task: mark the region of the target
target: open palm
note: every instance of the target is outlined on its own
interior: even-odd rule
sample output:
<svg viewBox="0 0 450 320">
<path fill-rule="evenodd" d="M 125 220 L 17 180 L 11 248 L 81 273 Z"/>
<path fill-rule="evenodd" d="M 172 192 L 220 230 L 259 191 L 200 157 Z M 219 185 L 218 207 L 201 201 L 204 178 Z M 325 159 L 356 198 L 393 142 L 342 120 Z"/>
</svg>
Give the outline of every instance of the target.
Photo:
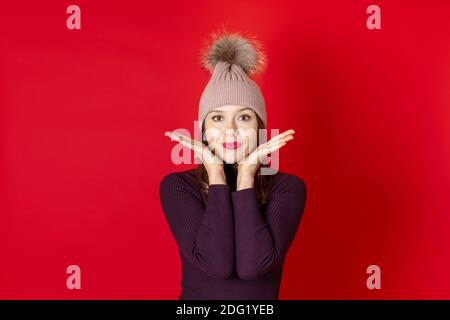
<svg viewBox="0 0 450 320">
<path fill-rule="evenodd" d="M 262 162 L 266 159 L 267 156 L 277 150 L 286 145 L 288 141 L 292 140 L 294 138 L 293 134 L 296 132 L 292 129 L 290 129 L 274 137 L 266 143 L 260 145 L 246 157 L 239 162 L 238 168 L 239 172 L 245 172 L 250 173 L 254 175 Z M 244 150 L 246 154 L 249 150 L 249 140 L 247 136 L 244 145 Z"/>
<path fill-rule="evenodd" d="M 168 131 L 164 133 L 167 136 L 192 150 L 194 153 L 194 157 L 200 160 L 204 164 L 208 171 L 210 170 L 216 169 L 219 167 L 223 168 L 223 161 L 219 159 L 216 155 L 214 155 L 211 151 L 205 144 L 200 141 L 195 140 L 183 134 L 172 131 Z"/>
</svg>

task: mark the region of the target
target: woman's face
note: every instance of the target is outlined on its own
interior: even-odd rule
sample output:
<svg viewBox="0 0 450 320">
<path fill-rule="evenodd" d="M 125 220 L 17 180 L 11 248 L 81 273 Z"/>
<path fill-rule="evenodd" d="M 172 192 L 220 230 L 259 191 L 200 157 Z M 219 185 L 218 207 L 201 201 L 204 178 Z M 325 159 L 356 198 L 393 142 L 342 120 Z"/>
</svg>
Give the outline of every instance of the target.
<svg viewBox="0 0 450 320">
<path fill-rule="evenodd" d="M 229 165 L 238 162 L 250 153 L 257 147 L 258 129 L 257 114 L 250 108 L 237 105 L 225 105 L 214 109 L 207 114 L 204 124 L 204 139 L 208 142 L 208 146 L 215 154 L 219 158 Z M 247 139 L 249 148 L 244 150 L 246 138 Z"/>
</svg>

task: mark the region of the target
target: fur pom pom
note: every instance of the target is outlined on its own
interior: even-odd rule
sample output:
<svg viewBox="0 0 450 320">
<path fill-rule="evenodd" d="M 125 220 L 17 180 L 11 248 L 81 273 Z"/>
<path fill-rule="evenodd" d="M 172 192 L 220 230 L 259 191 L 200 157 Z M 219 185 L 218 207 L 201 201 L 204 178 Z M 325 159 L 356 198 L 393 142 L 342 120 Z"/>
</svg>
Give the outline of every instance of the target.
<svg viewBox="0 0 450 320">
<path fill-rule="evenodd" d="M 224 61 L 233 64 L 239 65 L 247 75 L 252 76 L 262 73 L 265 69 L 267 64 L 265 54 L 262 49 L 260 42 L 250 35 L 245 36 L 237 32 L 228 32 L 225 27 L 223 27 L 217 31 L 210 34 L 210 38 L 204 44 L 201 55 L 201 66 L 212 73 L 216 64 L 220 61 Z"/>
</svg>

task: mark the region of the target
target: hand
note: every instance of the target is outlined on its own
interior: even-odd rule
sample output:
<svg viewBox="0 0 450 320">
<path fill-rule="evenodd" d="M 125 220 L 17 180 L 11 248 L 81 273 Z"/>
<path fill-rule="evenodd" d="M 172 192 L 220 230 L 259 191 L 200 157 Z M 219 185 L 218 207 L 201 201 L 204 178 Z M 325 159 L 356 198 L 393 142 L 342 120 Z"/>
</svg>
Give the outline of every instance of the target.
<svg viewBox="0 0 450 320">
<path fill-rule="evenodd" d="M 292 129 L 290 129 L 274 137 L 267 142 L 258 146 L 255 150 L 242 160 L 238 164 L 238 173 L 247 174 L 253 177 L 256 173 L 260 165 L 265 159 L 268 155 L 286 145 L 288 141 L 292 140 L 294 138 L 293 134 L 296 132 Z M 244 147 L 245 155 L 248 151 L 249 147 L 249 140 L 248 135 L 245 140 Z"/>
<path fill-rule="evenodd" d="M 201 142 L 193 139 L 183 134 L 171 131 L 168 131 L 164 134 L 169 137 L 173 140 L 175 140 L 179 142 L 183 145 L 194 151 L 194 157 L 200 160 L 204 165 L 207 171 L 209 176 L 222 175 L 224 171 L 223 166 L 223 161 L 213 154 L 210 149 Z"/>
</svg>

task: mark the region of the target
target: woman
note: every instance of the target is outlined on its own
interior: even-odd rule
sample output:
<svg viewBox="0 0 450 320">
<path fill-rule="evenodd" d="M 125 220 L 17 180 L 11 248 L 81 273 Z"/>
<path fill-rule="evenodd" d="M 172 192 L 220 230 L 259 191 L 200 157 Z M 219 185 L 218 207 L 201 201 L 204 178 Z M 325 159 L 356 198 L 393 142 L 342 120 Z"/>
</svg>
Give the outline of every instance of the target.
<svg viewBox="0 0 450 320">
<path fill-rule="evenodd" d="M 213 38 L 202 56 L 202 65 L 213 74 L 200 99 L 199 115 L 202 131 L 202 141 L 197 141 L 176 132 L 168 131 L 165 135 L 193 150 L 195 155 L 202 163 L 195 169 L 171 173 L 164 177 L 160 186 L 160 198 L 163 210 L 171 231 L 179 248 L 182 265 L 182 291 L 178 299 L 278 299 L 278 295 L 285 257 L 294 237 L 303 212 L 306 198 L 306 188 L 303 180 L 294 175 L 278 172 L 273 175 L 262 174 L 261 169 L 268 166 L 262 162 L 271 154 L 284 146 L 293 139 L 294 130 L 287 130 L 264 144 L 259 141 L 259 129 L 266 128 L 266 113 L 264 99 L 259 88 L 250 76 L 263 71 L 265 58 L 258 43 L 236 33 L 225 33 L 213 34 Z"/>
</svg>

